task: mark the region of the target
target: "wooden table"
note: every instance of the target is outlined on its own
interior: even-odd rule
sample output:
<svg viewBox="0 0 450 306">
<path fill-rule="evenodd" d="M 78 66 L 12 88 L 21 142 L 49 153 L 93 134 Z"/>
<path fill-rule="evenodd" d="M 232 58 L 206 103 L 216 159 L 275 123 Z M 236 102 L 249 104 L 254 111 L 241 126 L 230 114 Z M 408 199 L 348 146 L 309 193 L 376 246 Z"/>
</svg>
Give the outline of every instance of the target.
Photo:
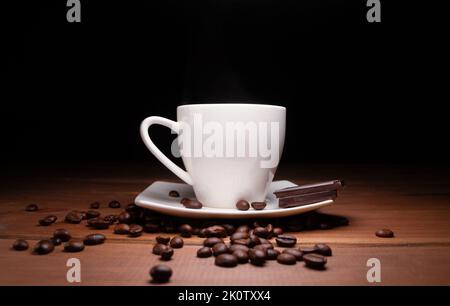
<svg viewBox="0 0 450 306">
<path fill-rule="evenodd" d="M 247 263 L 231 270 L 214 266 L 213 259 L 196 259 L 196 251 L 201 243 L 199 238 L 185 238 L 185 247 L 175 251 L 174 259 L 167 263 L 173 268 L 174 274 L 170 285 L 337 285 L 352 284 L 365 285 L 450 284 L 450 178 L 448 169 L 437 166 L 355 165 L 288 165 L 281 166 L 277 175 L 277 179 L 288 179 L 298 183 L 312 182 L 337 178 L 345 178 L 348 184 L 335 203 L 321 211 L 345 216 L 350 219 L 350 226 L 328 230 L 318 230 L 295 233 L 302 247 L 320 242 L 328 243 L 334 250 L 326 271 L 308 270 L 301 262 L 294 266 L 285 266 L 269 261 L 265 267 L 255 267 Z M 20 172 L 11 168 L 2 173 L 0 191 L 0 285 L 66 285 L 67 259 L 75 257 L 81 260 L 81 285 L 149 285 L 148 269 L 160 260 L 150 252 L 155 241 L 155 234 L 145 234 L 138 238 L 129 238 L 112 234 L 112 230 L 98 230 L 107 236 L 107 242 L 101 246 L 87 247 L 82 253 L 64 253 L 60 245 L 53 253 L 44 256 L 32 255 L 30 251 L 18 252 L 10 249 L 12 242 L 18 238 L 28 239 L 32 246 L 36 240 L 50 237 L 55 228 L 66 227 L 75 238 L 81 238 L 93 231 L 85 226 L 66 224 L 62 221 L 66 213 L 73 209 L 86 210 L 91 202 L 100 200 L 102 214 L 119 212 L 104 206 L 114 198 L 125 204 L 131 202 L 138 193 L 155 180 L 174 180 L 172 175 L 160 166 L 147 163 L 137 164 L 110 164 L 23 168 Z M 368 283 L 366 276 L 368 269 L 367 262 L 370 257 L 381 260 L 381 283 Z M 48 227 L 37 226 L 37 220 L 48 214 L 58 215 L 58 223 Z M 378 238 L 373 234 L 379 228 L 391 228 L 397 237 L 390 239 Z M 37 212 L 25 212 L 23 207 L 32 202 L 38 203 L 42 209 Z"/>
</svg>

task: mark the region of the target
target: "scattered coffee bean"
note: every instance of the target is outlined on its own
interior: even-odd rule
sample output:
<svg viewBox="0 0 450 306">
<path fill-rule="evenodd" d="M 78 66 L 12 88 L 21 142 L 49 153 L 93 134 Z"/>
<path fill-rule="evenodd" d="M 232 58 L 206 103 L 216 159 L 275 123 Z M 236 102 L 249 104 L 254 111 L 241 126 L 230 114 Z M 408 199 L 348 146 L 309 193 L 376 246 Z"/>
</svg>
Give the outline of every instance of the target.
<svg viewBox="0 0 450 306">
<path fill-rule="evenodd" d="M 152 267 L 150 271 L 150 277 L 151 275 L 153 281 L 159 283 L 165 283 L 169 281 L 171 276 L 172 276 L 172 269 L 169 267 L 165 265 L 157 265 L 153 267 Z"/>
<path fill-rule="evenodd" d="M 193 209 L 201 209 L 203 205 L 202 204 L 202 203 L 196 200 L 189 199 L 185 198 L 183 198 L 180 203 L 186 208 Z"/>
<path fill-rule="evenodd" d="M 169 192 L 169 196 L 172 197 L 180 197 L 179 191 L 178 193 L 176 190 L 172 190 Z"/>
<path fill-rule="evenodd" d="M 161 252 L 164 247 L 166 247 L 166 245 L 157 243 L 158 244 L 155 244 L 152 250 L 152 253 L 156 255 L 160 255 Z"/>
<path fill-rule="evenodd" d="M 215 258 L 215 265 L 222 267 L 233 267 L 237 266 L 238 262 L 238 260 L 236 256 L 234 255 L 225 253 L 220 255 Z"/>
<path fill-rule="evenodd" d="M 182 238 L 177 236 L 177 237 L 172 238 L 170 241 L 170 246 L 173 248 L 182 248 L 184 244 L 184 242 Z"/>
<path fill-rule="evenodd" d="M 18 239 L 13 243 L 12 248 L 17 251 L 21 251 L 26 250 L 29 248 L 29 245 L 27 241 L 22 239 Z"/>
<path fill-rule="evenodd" d="M 296 258 L 294 255 L 288 253 L 284 253 L 284 252 L 277 256 L 277 262 L 281 264 L 288 265 L 292 265 L 296 264 L 297 259 Z"/>
<path fill-rule="evenodd" d="M 327 262 L 326 256 L 325 258 L 324 256 L 317 254 L 307 254 L 303 256 L 303 262 L 304 260 L 306 266 L 313 269 L 324 269 L 325 265 Z"/>
<path fill-rule="evenodd" d="M 318 250 L 314 247 L 302 247 L 301 249 L 300 247 L 300 252 L 301 250 L 303 254 L 310 254 L 318 252 L 316 251 Z"/>
<path fill-rule="evenodd" d="M 249 247 L 250 247 L 251 243 L 250 239 L 249 238 L 247 239 L 239 239 L 231 241 L 233 245 L 243 245 Z"/>
<path fill-rule="evenodd" d="M 227 253 L 229 253 L 229 249 L 227 245 L 223 243 L 217 243 L 212 247 L 213 255 L 216 256 Z"/>
<path fill-rule="evenodd" d="M 228 236 L 224 227 L 218 225 L 214 225 L 206 228 L 205 233 L 206 237 L 218 237 L 220 238 Z"/>
<path fill-rule="evenodd" d="M 238 227 L 235 232 L 246 232 L 248 233 L 250 231 L 250 227 L 247 225 L 242 225 Z"/>
<path fill-rule="evenodd" d="M 87 218 L 87 212 L 83 211 L 79 211 L 77 212 L 81 215 L 82 219 L 82 220 L 86 220 Z"/>
<path fill-rule="evenodd" d="M 100 216 L 100 212 L 93 210 L 88 210 L 86 213 L 86 219 L 98 218 Z"/>
<path fill-rule="evenodd" d="M 273 244 L 268 240 L 264 238 L 259 237 L 259 240 L 261 244 L 269 244 L 273 246 Z"/>
<path fill-rule="evenodd" d="M 261 245 L 257 245 L 253 247 L 253 249 L 257 249 L 262 250 L 265 252 L 267 252 L 267 250 L 272 249 L 273 249 L 273 245 L 269 244 L 259 244 Z"/>
<path fill-rule="evenodd" d="M 260 266 L 264 265 L 266 256 L 266 254 L 264 251 L 257 249 L 250 249 L 248 253 L 250 260 L 250 261 L 253 265 Z"/>
<path fill-rule="evenodd" d="M 278 246 L 283 247 L 291 247 L 295 246 L 297 242 L 297 238 L 295 236 L 287 235 L 280 235 L 275 239 Z"/>
<path fill-rule="evenodd" d="M 240 250 L 246 252 L 250 251 L 249 250 L 249 247 L 248 247 L 244 245 L 236 244 L 234 244 L 229 247 L 230 253 L 234 253 L 235 251 Z"/>
<path fill-rule="evenodd" d="M 236 232 L 230 236 L 230 240 L 232 241 L 242 239 L 248 239 L 250 236 L 248 232 Z"/>
<path fill-rule="evenodd" d="M 394 237 L 394 232 L 389 229 L 381 229 L 377 231 L 376 231 L 375 235 L 381 238 L 390 238 Z"/>
<path fill-rule="evenodd" d="M 103 219 L 104 221 L 109 223 L 111 225 L 115 223 L 117 220 L 118 222 L 118 216 L 116 215 L 106 215 Z"/>
<path fill-rule="evenodd" d="M 269 260 L 276 260 L 278 256 L 280 253 L 281 252 L 275 249 L 267 249 L 266 252 L 266 259 Z"/>
<path fill-rule="evenodd" d="M 64 251 L 69 252 L 79 252 L 83 251 L 85 247 L 83 243 L 84 242 L 78 241 L 68 241 L 70 242 L 66 242 L 64 246 Z"/>
<path fill-rule="evenodd" d="M 248 262 L 249 261 L 249 257 L 248 252 L 246 252 L 242 250 L 236 250 L 236 251 L 232 253 L 236 257 L 239 264 L 244 264 Z"/>
<path fill-rule="evenodd" d="M 65 217 L 65 222 L 73 224 L 79 224 L 83 219 L 83 214 L 77 211 L 70 211 Z"/>
<path fill-rule="evenodd" d="M 38 211 L 39 209 L 38 205 L 33 203 L 31 204 L 30 204 L 25 207 L 25 211 L 31 212 Z"/>
<path fill-rule="evenodd" d="M 216 244 L 220 243 L 224 243 L 223 239 L 216 237 L 211 237 L 209 238 L 208 238 L 203 241 L 203 245 L 207 247 L 212 247 Z"/>
<path fill-rule="evenodd" d="M 234 225 L 230 224 L 222 224 L 222 227 L 224 227 L 226 231 L 227 235 L 231 235 L 236 231 L 236 227 Z"/>
<path fill-rule="evenodd" d="M 167 246 L 165 246 L 160 252 L 161 260 L 163 260 L 167 261 L 171 259 L 174 253 L 174 251 L 171 247 Z"/>
<path fill-rule="evenodd" d="M 100 203 L 98 202 L 94 202 L 90 204 L 90 208 L 93 209 L 99 209 L 100 207 Z"/>
<path fill-rule="evenodd" d="M 247 201 L 243 200 L 239 200 L 236 204 L 236 208 L 239 210 L 244 211 L 249 210 L 250 206 L 250 205 Z"/>
<path fill-rule="evenodd" d="M 59 238 L 61 241 L 62 242 L 66 242 L 70 240 L 71 238 L 71 236 L 68 230 L 64 229 L 56 229 L 53 234 L 54 239 L 55 238 Z"/>
<path fill-rule="evenodd" d="M 249 240 L 250 240 L 249 245 L 250 247 L 254 247 L 253 246 L 261 244 L 261 241 L 259 237 L 255 235 L 251 234 Z"/>
<path fill-rule="evenodd" d="M 197 257 L 201 258 L 205 258 L 213 256 L 212 255 L 212 251 L 210 247 L 206 247 L 206 246 L 199 249 L 198 249 L 197 253 Z"/>
<path fill-rule="evenodd" d="M 273 235 L 276 237 L 280 235 L 283 235 L 284 232 L 282 228 L 278 227 L 274 227 L 276 228 L 273 228 Z"/>
<path fill-rule="evenodd" d="M 114 200 L 110 202 L 109 202 L 108 206 L 111 208 L 119 208 L 121 207 L 121 203 L 119 201 L 115 200 Z"/>
<path fill-rule="evenodd" d="M 33 249 L 36 254 L 43 255 L 47 254 L 53 251 L 54 250 L 54 246 L 52 242 L 48 240 L 40 240 L 34 247 L 34 249 Z"/>
<path fill-rule="evenodd" d="M 124 223 L 122 224 L 117 224 L 114 228 L 114 232 L 115 234 L 124 235 L 128 235 L 130 230 L 130 226 L 128 224 L 124 224 Z"/>
<path fill-rule="evenodd" d="M 264 202 L 252 202 L 251 205 L 255 210 L 263 210 L 266 206 L 267 204 Z"/>
<path fill-rule="evenodd" d="M 51 237 L 49 240 L 52 242 L 54 246 L 58 246 L 61 245 L 62 241 L 60 238 L 55 237 Z"/>
<path fill-rule="evenodd" d="M 179 231 L 181 236 L 187 238 L 191 237 L 193 229 L 191 225 L 187 224 L 181 224 L 183 225 L 179 226 Z"/>
<path fill-rule="evenodd" d="M 122 223 L 129 224 L 132 222 L 132 218 L 130 213 L 126 211 L 124 211 L 120 213 L 118 217 L 118 223 Z"/>
<path fill-rule="evenodd" d="M 202 228 L 199 232 L 197 236 L 201 238 L 202 238 L 206 237 L 206 228 Z"/>
<path fill-rule="evenodd" d="M 129 227 L 129 237 L 138 237 L 142 235 L 143 231 L 143 227 L 137 224 L 131 224 Z"/>
<path fill-rule="evenodd" d="M 159 224 L 157 223 L 149 222 L 144 225 L 144 231 L 147 233 L 157 233 L 160 229 Z"/>
<path fill-rule="evenodd" d="M 39 220 L 39 224 L 42 226 L 48 226 L 54 223 L 57 219 L 58 218 L 54 215 L 49 215 Z"/>
<path fill-rule="evenodd" d="M 270 233 L 266 227 L 257 227 L 253 230 L 253 234 L 257 236 L 262 238 L 266 238 L 268 237 Z"/>
<path fill-rule="evenodd" d="M 326 244 L 317 244 L 313 247 L 317 250 L 316 251 L 315 253 L 325 256 L 332 256 L 332 249 Z"/>
<path fill-rule="evenodd" d="M 163 244 L 166 245 L 170 242 L 170 237 L 168 236 L 157 236 L 156 239 L 157 243 Z"/>
<path fill-rule="evenodd" d="M 88 225 L 96 229 L 108 229 L 110 225 L 110 223 L 102 219 L 98 218 L 88 219 Z"/>
<path fill-rule="evenodd" d="M 97 233 L 95 234 L 91 234 L 86 236 L 84 240 L 84 244 L 89 246 L 103 244 L 106 239 L 105 235 Z"/>
<path fill-rule="evenodd" d="M 288 254 L 289 254 L 295 257 L 297 261 L 302 261 L 303 257 L 303 252 L 297 249 L 293 248 L 288 248 L 290 249 L 286 249 L 281 253 Z"/>
</svg>

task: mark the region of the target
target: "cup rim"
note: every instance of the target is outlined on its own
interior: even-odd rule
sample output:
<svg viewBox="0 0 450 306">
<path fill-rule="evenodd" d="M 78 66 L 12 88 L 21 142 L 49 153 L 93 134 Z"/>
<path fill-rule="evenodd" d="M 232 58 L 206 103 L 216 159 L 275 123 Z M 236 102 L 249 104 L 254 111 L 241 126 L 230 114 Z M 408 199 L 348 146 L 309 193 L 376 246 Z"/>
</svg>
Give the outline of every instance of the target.
<svg viewBox="0 0 450 306">
<path fill-rule="evenodd" d="M 185 107 L 215 107 L 220 106 L 241 107 L 247 107 L 252 106 L 250 107 L 267 108 L 276 108 L 284 110 L 286 110 L 286 107 L 277 105 L 265 104 L 261 104 L 241 103 L 208 103 L 202 104 L 196 103 L 198 104 L 190 104 L 178 105 L 177 109 Z"/>
</svg>

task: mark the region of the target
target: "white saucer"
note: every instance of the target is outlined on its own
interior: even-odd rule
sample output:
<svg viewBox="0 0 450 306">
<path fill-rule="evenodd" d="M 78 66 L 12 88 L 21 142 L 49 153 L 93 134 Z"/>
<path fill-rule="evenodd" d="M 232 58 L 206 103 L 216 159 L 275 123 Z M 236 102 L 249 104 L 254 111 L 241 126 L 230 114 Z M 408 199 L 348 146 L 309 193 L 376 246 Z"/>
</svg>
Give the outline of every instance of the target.
<svg viewBox="0 0 450 306">
<path fill-rule="evenodd" d="M 278 208 L 278 199 L 274 196 L 273 192 L 280 189 L 288 187 L 295 186 L 295 184 L 289 181 L 284 180 L 282 181 L 275 181 L 271 183 L 266 200 L 267 205 L 265 209 L 257 211 L 251 208 L 246 211 L 241 211 L 234 208 L 232 209 L 214 208 L 204 207 L 200 209 L 186 209 L 180 202 L 182 197 L 191 198 L 195 197 L 194 191 L 190 185 L 179 183 L 157 181 L 152 184 L 136 197 L 135 202 L 139 206 L 166 214 L 180 217 L 195 218 L 218 218 L 231 219 L 254 218 L 264 218 L 283 217 L 302 213 L 330 205 L 333 201 L 329 200 L 303 206 L 288 208 Z M 168 195 L 171 190 L 179 191 L 180 197 L 175 198 Z"/>
</svg>

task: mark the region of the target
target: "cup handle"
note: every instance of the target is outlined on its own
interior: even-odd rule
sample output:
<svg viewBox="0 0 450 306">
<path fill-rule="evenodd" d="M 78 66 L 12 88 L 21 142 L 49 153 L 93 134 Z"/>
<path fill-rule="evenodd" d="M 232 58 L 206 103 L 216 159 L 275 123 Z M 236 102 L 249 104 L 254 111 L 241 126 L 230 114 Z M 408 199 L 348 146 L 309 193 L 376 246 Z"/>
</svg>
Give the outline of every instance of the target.
<svg viewBox="0 0 450 306">
<path fill-rule="evenodd" d="M 192 178 L 186 171 L 182 169 L 173 162 L 162 153 L 155 145 L 151 139 L 148 132 L 149 127 L 154 124 L 158 124 L 166 127 L 170 129 L 174 132 L 178 134 L 180 127 L 179 123 L 162 117 L 156 116 L 152 116 L 143 120 L 140 127 L 140 133 L 143 141 L 152 154 L 164 165 L 182 180 L 188 184 L 193 186 Z"/>
</svg>

